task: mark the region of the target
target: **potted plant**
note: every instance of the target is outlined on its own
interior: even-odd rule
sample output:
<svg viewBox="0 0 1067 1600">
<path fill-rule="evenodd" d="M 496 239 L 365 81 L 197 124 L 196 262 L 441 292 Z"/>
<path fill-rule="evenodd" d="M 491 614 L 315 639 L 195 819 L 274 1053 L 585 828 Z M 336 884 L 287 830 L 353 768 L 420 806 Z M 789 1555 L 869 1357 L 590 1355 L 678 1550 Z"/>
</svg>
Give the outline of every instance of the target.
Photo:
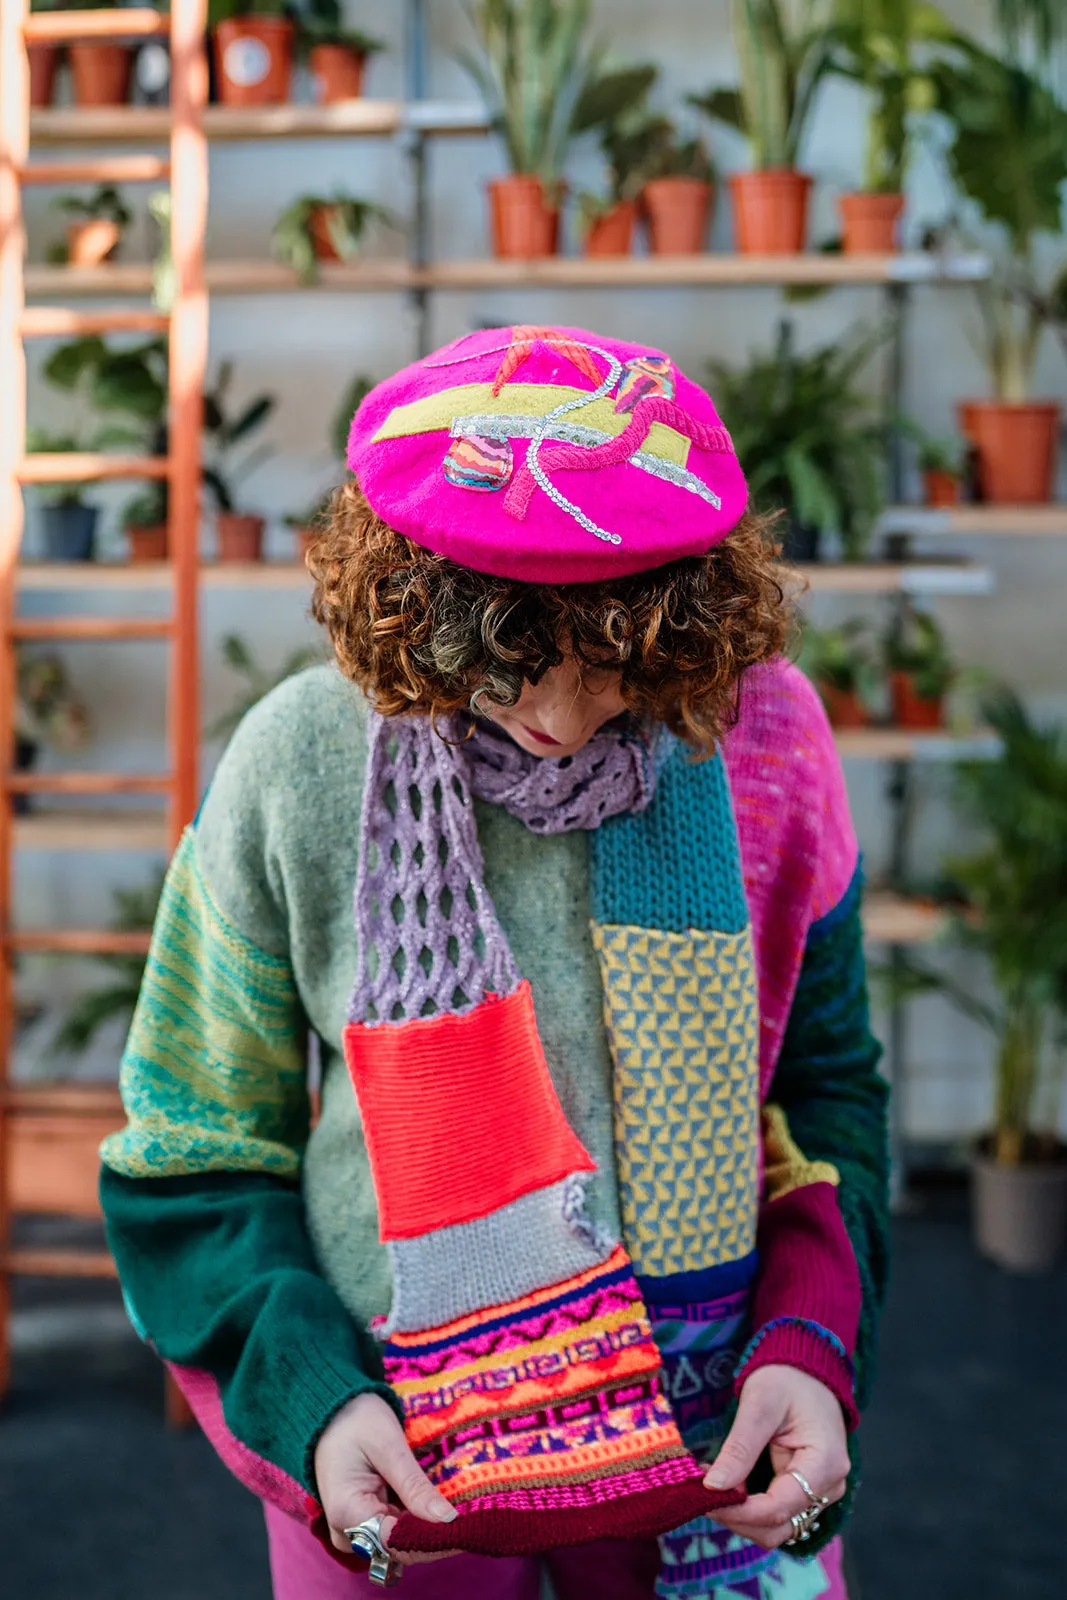
<svg viewBox="0 0 1067 1600">
<path fill-rule="evenodd" d="M 918 466 L 922 479 L 924 504 L 936 508 L 951 508 L 961 501 L 965 467 L 965 449 L 958 440 L 934 437 L 909 418 L 902 418 L 900 424 L 902 431 L 912 439 L 917 446 Z"/>
<path fill-rule="evenodd" d="M 772 352 L 752 356 L 745 367 L 734 369 L 720 362 L 710 364 L 711 386 L 748 478 L 751 502 L 766 513 L 781 512 L 784 526 L 782 557 L 790 562 L 818 560 L 823 535 L 836 535 L 848 560 L 861 558 L 872 526 L 885 500 L 885 427 L 874 401 L 857 380 L 883 338 L 880 333 L 860 339 L 838 341 L 802 354 L 796 351 L 791 326 L 783 321 Z"/>
<path fill-rule="evenodd" d="M 799 665 L 814 684 L 824 704 L 831 724 L 837 729 L 853 729 L 867 726 L 870 722 L 869 699 L 875 680 L 874 659 L 868 636 L 869 630 L 865 619 L 853 618 L 838 627 L 818 628 L 809 621 L 804 621 Z"/>
<path fill-rule="evenodd" d="M 30 104 L 33 109 L 48 108 L 52 103 L 57 72 L 62 56 L 61 47 L 50 43 L 35 43 L 28 46 L 29 77 L 30 81 Z M 30 12 L 35 13 L 55 9 L 51 0 L 30 0 Z"/>
<path fill-rule="evenodd" d="M 117 189 L 110 185 L 100 185 L 89 198 L 62 196 L 54 202 L 57 208 L 72 218 L 67 227 L 64 259 L 70 266 L 87 268 L 96 266 L 112 258 L 118 251 L 123 233 L 131 221 L 131 213 Z"/>
<path fill-rule="evenodd" d="M 153 482 L 140 494 L 128 501 L 121 511 L 121 522 L 128 541 L 128 559 L 133 564 L 166 561 L 168 554 L 168 500 L 167 487 L 164 482 Z"/>
<path fill-rule="evenodd" d="M 660 135 L 651 152 L 641 196 L 642 207 L 648 223 L 651 251 L 655 254 L 689 254 L 701 252 L 705 247 L 713 194 L 714 169 L 706 147 L 700 139 L 680 141 L 671 123 L 662 118 Z"/>
<path fill-rule="evenodd" d="M 1061 189 L 1067 177 L 1067 110 L 1041 80 L 1010 57 L 985 50 L 970 41 L 958 40 L 952 59 L 939 60 L 930 69 L 938 108 L 948 116 L 953 131 L 947 156 L 957 182 L 991 227 L 994 264 L 990 281 L 975 286 L 982 317 L 983 349 L 993 398 L 961 403 L 961 430 L 975 448 L 979 497 L 999 504 L 1046 502 L 1052 495 L 1060 427 L 1060 404 L 1032 399 L 1033 373 L 1042 335 L 1067 301 L 1067 277 L 1044 288 L 1037 265 L 1038 235 L 1060 233 L 1062 222 Z"/>
<path fill-rule="evenodd" d="M 57 482 L 54 487 L 41 486 L 42 555 L 45 560 L 60 562 L 88 561 L 92 559 L 99 509 L 84 499 L 85 484 L 73 482 Z M 97 440 L 82 441 L 72 434 L 55 434 L 31 425 L 27 431 L 27 449 L 34 453 L 79 453 L 91 449 Z"/>
<path fill-rule="evenodd" d="M 359 373 L 351 381 L 344 392 L 332 420 L 329 436 L 332 456 L 342 472 L 346 470 L 347 443 L 353 415 L 373 385 L 374 380 Z M 319 495 L 314 503 L 303 512 L 286 516 L 285 523 L 294 530 L 298 542 L 298 557 L 306 560 L 308 549 L 321 532 L 324 517 L 334 494 L 332 488 Z"/>
<path fill-rule="evenodd" d="M 363 92 L 366 64 L 370 56 L 386 48 L 382 41 L 360 30 L 346 28 L 339 0 L 310 0 L 309 9 L 301 14 L 299 22 L 298 51 L 310 70 L 315 100 L 322 105 L 360 97 Z"/>
<path fill-rule="evenodd" d="M 87 742 L 91 726 L 87 710 L 72 688 L 62 661 L 57 655 L 18 650 L 16 660 L 15 747 L 15 767 L 17 771 L 30 771 L 35 764 L 40 750 L 46 746 L 62 751 L 80 748 Z M 26 814 L 30 808 L 30 796 L 17 794 L 13 797 L 15 814 Z"/>
<path fill-rule="evenodd" d="M 206 729 L 206 738 L 229 740 L 244 717 L 262 698 L 289 677 L 323 661 L 322 649 L 310 647 L 298 648 L 285 658 L 277 671 L 272 674 L 262 667 L 248 643 L 238 635 L 225 636 L 220 647 L 223 662 L 244 682 L 232 706 Z"/>
<path fill-rule="evenodd" d="M 86 1050 L 102 1026 L 117 1018 L 129 1023 L 139 996 L 147 957 L 143 954 L 110 954 L 96 957 L 96 961 L 113 975 L 111 981 L 81 995 L 68 1012 L 52 1043 L 52 1050 L 80 1054 Z M 163 874 L 159 872 L 153 882 L 142 888 L 112 891 L 117 913 L 110 923 L 115 932 L 133 933 L 151 929 L 163 886 Z"/>
<path fill-rule="evenodd" d="M 1063 727 L 1037 727 L 1014 695 L 1005 692 L 985 708 L 985 718 L 1000 738 L 1001 753 L 995 760 L 961 765 L 957 780 L 959 798 L 969 818 L 980 826 L 989 841 L 976 851 L 946 864 L 966 894 L 971 913 L 953 919 L 954 942 L 986 959 L 993 975 L 993 990 L 959 984 L 946 972 L 909 958 L 898 975 L 898 994 L 940 993 L 989 1031 L 995 1042 L 995 1104 L 992 1130 L 977 1143 L 972 1165 L 975 1231 L 981 1253 L 1006 1268 L 1023 1271 L 1050 1270 L 1062 1253 L 1067 1225 L 1067 1152 L 1056 1134 L 1059 1084 L 1051 1058 L 1067 1044 L 1067 736 Z M 1043 1091 L 1058 1088 L 1050 1098 L 1047 1128 L 1040 1125 L 1039 1112 Z"/>
<path fill-rule="evenodd" d="M 128 101 L 136 47 L 117 31 L 115 37 L 73 40 L 65 46 L 65 53 L 71 72 L 74 103 L 81 108 L 122 105 Z M 99 9 L 97 0 L 64 0 L 63 9 Z"/>
<path fill-rule="evenodd" d="M 599 50 L 588 42 L 591 0 L 476 0 L 469 14 L 481 46 L 481 57 L 465 52 L 460 59 L 481 90 L 496 129 L 505 142 L 511 173 L 488 184 L 493 248 L 497 256 L 528 258 L 554 254 L 558 247 L 563 161 L 575 137 L 598 130 L 640 100 L 647 89 L 647 68 L 604 70 Z"/>
<path fill-rule="evenodd" d="M 607 193 L 599 196 L 586 191 L 579 196 L 579 217 L 584 253 L 590 256 L 625 256 L 631 252 L 638 210 L 638 201 L 663 125 L 670 126 L 667 119 L 653 115 L 644 107 L 644 100 L 657 75 L 657 68 L 650 65 L 631 69 L 634 76 L 634 94 L 631 103 L 622 106 L 601 125 L 599 140 L 600 150 L 607 167 L 609 180 Z"/>
<path fill-rule="evenodd" d="M 290 97 L 295 37 L 295 26 L 286 13 L 285 0 L 209 0 L 208 17 L 212 31 L 216 89 L 221 104 L 235 106 L 259 106 L 286 102 Z"/>
<path fill-rule="evenodd" d="M 255 397 L 233 416 L 228 413 L 227 406 L 233 371 L 232 362 L 225 361 L 220 366 L 214 387 L 204 397 L 204 430 L 213 447 L 213 460 L 203 467 L 203 480 L 214 497 L 217 509 L 216 524 L 219 560 L 225 562 L 253 562 L 261 559 L 265 519 L 262 515 L 238 511 L 237 506 L 238 485 L 271 454 L 269 447 L 255 449 L 237 466 L 230 466 L 230 456 L 235 447 L 250 438 L 266 421 L 275 406 L 274 396 L 264 394 Z"/>
<path fill-rule="evenodd" d="M 749 140 L 755 170 L 730 177 L 737 247 L 742 253 L 796 253 L 805 247 L 811 178 L 796 169 L 819 85 L 830 63 L 831 41 L 826 5 L 820 0 L 804 0 L 804 5 L 790 7 L 781 0 L 731 0 L 732 34 L 740 60 L 740 81 L 738 89 L 713 89 L 691 100 L 710 116 L 740 130 Z"/>
<path fill-rule="evenodd" d="M 337 191 L 331 196 L 306 195 L 297 198 L 279 215 L 272 232 L 272 248 L 276 258 L 295 269 L 302 284 L 314 283 L 319 263 L 349 260 L 358 253 L 368 222 L 374 218 L 389 220 L 389 214 L 378 204 Z"/>
<path fill-rule="evenodd" d="M 838 198 L 846 253 L 889 253 L 897 249 L 897 227 L 904 208 L 904 183 L 910 146 L 909 120 L 914 113 L 929 108 L 933 94 L 917 56 L 923 47 L 946 42 L 955 37 L 955 30 L 928 0 L 834 0 L 832 70 L 862 85 L 870 96 L 862 190 Z"/>
<path fill-rule="evenodd" d="M 937 617 L 908 603 L 896 612 L 883 640 L 883 659 L 888 678 L 893 724 L 899 727 L 913 729 L 935 729 L 943 726 L 944 700 L 956 677 L 956 668 Z"/>
</svg>

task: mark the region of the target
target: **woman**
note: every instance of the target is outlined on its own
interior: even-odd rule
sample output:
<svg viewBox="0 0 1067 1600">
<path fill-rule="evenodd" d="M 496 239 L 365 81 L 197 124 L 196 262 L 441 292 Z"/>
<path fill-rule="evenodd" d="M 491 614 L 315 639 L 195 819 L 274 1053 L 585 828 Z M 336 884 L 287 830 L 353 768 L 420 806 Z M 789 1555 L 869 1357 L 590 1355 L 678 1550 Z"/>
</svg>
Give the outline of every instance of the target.
<svg viewBox="0 0 1067 1600">
<path fill-rule="evenodd" d="M 516 326 L 462 338 L 371 391 L 352 423 L 349 483 L 311 557 L 315 616 L 327 627 L 340 670 L 316 669 L 282 685 L 243 722 L 170 869 L 121 1076 L 129 1125 L 103 1146 L 105 1216 L 133 1319 L 169 1364 L 222 1458 L 265 1502 L 276 1597 L 354 1597 L 404 1574 L 409 1594 L 535 1600 L 546 1569 L 558 1596 L 843 1596 L 837 1536 L 850 1495 L 847 1439 L 864 1398 L 885 1262 L 884 1093 L 867 1019 L 854 836 L 831 736 L 815 694 L 781 655 L 788 616 L 730 441 L 707 395 L 659 351 L 578 331 Z M 305 1068 L 309 1030 L 323 1054 L 321 1111 L 310 1130 Z"/>
</svg>

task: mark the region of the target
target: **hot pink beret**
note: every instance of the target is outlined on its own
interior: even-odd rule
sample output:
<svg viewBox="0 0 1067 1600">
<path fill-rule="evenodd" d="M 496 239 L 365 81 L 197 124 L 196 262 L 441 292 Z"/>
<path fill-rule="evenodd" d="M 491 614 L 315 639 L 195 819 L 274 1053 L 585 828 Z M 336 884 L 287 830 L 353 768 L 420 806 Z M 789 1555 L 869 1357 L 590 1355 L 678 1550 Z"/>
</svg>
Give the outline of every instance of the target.
<svg viewBox="0 0 1067 1600">
<path fill-rule="evenodd" d="M 519 326 L 471 333 L 407 367 L 369 392 L 352 421 L 347 460 L 373 510 L 394 529 L 430 550 L 478 571 L 527 582 L 580 583 L 644 571 L 682 557 L 704 553 L 734 529 L 748 502 L 745 480 L 731 443 L 708 394 L 659 351 L 577 329 Z"/>
</svg>

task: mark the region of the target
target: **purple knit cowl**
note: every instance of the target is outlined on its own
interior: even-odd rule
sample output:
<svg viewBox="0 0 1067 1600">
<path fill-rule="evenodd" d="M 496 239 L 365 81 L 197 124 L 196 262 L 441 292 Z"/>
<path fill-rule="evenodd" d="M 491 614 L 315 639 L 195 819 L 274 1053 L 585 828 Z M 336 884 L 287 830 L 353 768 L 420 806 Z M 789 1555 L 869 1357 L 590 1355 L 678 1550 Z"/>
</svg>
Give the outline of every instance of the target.
<svg viewBox="0 0 1067 1600">
<path fill-rule="evenodd" d="M 490 721 L 458 715 L 436 732 L 427 718 L 384 719 L 372 712 L 355 904 L 360 957 L 347 1017 L 352 1022 L 396 1021 L 473 1008 L 488 993 L 509 994 L 521 979 L 486 888 L 471 797 L 502 805 L 534 832 L 545 834 L 594 829 L 610 816 L 646 809 L 654 793 L 651 739 L 627 716 L 605 726 L 576 755 L 556 760 L 529 755 Z"/>
</svg>

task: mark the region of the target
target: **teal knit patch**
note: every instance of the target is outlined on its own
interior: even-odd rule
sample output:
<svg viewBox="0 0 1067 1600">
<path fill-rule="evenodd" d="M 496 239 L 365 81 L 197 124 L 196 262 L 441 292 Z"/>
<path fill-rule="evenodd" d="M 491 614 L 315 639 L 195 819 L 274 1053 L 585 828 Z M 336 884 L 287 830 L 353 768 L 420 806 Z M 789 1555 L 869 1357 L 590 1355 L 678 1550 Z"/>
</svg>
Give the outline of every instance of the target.
<svg viewBox="0 0 1067 1600">
<path fill-rule="evenodd" d="M 680 742 L 672 741 L 673 747 L 658 774 L 653 802 L 645 812 L 612 817 L 591 835 L 591 883 L 594 921 L 603 925 L 625 925 L 683 934 L 693 929 L 738 934 L 749 924 L 736 828 L 725 767 L 721 754 L 698 763 Z"/>
</svg>

